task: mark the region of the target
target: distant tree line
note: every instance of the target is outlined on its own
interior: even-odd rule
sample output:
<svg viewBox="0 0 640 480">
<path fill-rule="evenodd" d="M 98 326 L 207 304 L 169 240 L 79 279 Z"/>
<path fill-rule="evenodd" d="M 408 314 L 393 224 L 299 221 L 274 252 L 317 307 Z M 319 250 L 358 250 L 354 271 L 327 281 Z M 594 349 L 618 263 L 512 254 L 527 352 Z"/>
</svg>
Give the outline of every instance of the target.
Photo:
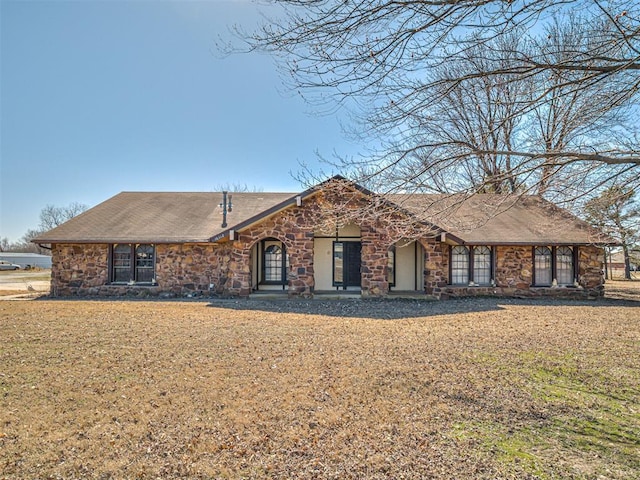
<svg viewBox="0 0 640 480">
<path fill-rule="evenodd" d="M 40 221 L 37 228 L 29 229 L 17 242 L 10 242 L 7 237 L 0 237 L 0 251 L 7 252 L 38 253 L 41 254 L 50 254 L 50 250 L 31 242 L 31 240 L 37 237 L 43 233 L 56 227 L 87 210 L 89 206 L 76 202 L 74 202 L 67 206 L 59 207 L 48 204 L 40 212 Z"/>
</svg>

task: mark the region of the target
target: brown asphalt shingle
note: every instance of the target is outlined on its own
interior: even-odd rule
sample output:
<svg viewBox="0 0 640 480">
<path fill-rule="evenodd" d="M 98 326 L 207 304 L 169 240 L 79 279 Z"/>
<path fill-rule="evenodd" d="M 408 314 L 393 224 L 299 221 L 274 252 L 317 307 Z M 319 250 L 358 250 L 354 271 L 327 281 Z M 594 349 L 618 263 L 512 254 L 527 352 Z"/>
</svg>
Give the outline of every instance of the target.
<svg viewBox="0 0 640 480">
<path fill-rule="evenodd" d="M 535 244 L 539 245 L 554 244 L 585 244 L 605 242 L 609 241 L 585 222 L 539 197 L 530 195 L 516 196 L 508 196 L 488 194 L 478 194 L 468 197 L 453 195 L 414 195 L 389 195 L 385 197 L 420 218 L 436 225 L 467 243 L 473 245 L 496 244 Z"/>
<path fill-rule="evenodd" d="M 41 243 L 71 242 L 88 243 L 111 243 L 126 242 L 149 243 L 173 243 L 208 242 L 213 236 L 226 230 L 222 226 L 222 210 L 219 205 L 223 198 L 221 192 L 123 192 L 42 235 L 35 240 Z M 227 215 L 227 222 L 229 227 L 242 222 L 292 197 L 294 193 L 232 193 L 233 210 Z"/>
<path fill-rule="evenodd" d="M 189 243 L 209 242 L 215 236 L 227 230 L 222 227 L 221 192 L 123 192 L 35 239 L 40 243 Z M 599 236 L 584 222 L 538 197 L 531 196 L 507 197 L 496 195 L 476 195 L 466 199 L 457 196 L 415 195 L 386 195 L 387 199 L 422 220 L 438 226 L 468 244 L 585 244 L 607 241 Z M 294 201 L 296 193 L 261 193 L 232 193 L 233 211 L 227 214 L 228 230 L 250 220 L 259 220 L 265 210 L 283 208 Z"/>
</svg>

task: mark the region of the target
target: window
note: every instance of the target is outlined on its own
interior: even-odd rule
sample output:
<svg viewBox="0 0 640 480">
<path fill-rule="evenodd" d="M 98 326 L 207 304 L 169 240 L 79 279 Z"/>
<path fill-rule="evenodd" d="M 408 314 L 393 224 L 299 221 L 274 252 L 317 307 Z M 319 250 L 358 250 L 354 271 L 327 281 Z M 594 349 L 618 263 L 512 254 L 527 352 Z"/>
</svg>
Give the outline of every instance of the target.
<svg viewBox="0 0 640 480">
<path fill-rule="evenodd" d="M 558 285 L 571 285 L 575 282 L 573 248 L 566 246 L 556 247 L 556 277 Z"/>
<path fill-rule="evenodd" d="M 575 247 L 565 246 L 558 247 L 534 247 L 534 286 L 569 285 L 573 285 L 576 276 L 574 255 L 576 251 Z"/>
<path fill-rule="evenodd" d="M 387 277 L 387 279 L 389 286 L 395 286 L 395 246 L 392 246 L 388 251 Z"/>
<path fill-rule="evenodd" d="M 334 242 L 333 247 L 333 281 L 334 285 L 342 285 L 344 280 L 344 249 L 343 242 Z"/>
<path fill-rule="evenodd" d="M 454 246 L 451 250 L 451 283 L 454 285 L 468 285 L 469 281 L 469 249 L 464 246 Z"/>
<path fill-rule="evenodd" d="M 135 281 L 145 283 L 151 283 L 154 277 L 154 246 L 146 244 L 141 244 L 136 247 L 136 258 Z"/>
<path fill-rule="evenodd" d="M 534 254 L 534 284 L 540 286 L 550 286 L 552 283 L 552 253 L 550 247 L 536 247 Z"/>
<path fill-rule="evenodd" d="M 127 283 L 131 282 L 142 283 L 152 283 L 155 276 L 154 272 L 155 258 L 155 246 L 150 244 L 114 244 L 111 250 L 111 273 L 110 278 L 113 283 Z"/>
<path fill-rule="evenodd" d="M 115 282 L 128 282 L 132 279 L 131 272 L 131 244 L 118 244 L 113 247 L 113 259 L 112 266 L 113 264 L 112 281 Z"/>
<path fill-rule="evenodd" d="M 451 249 L 451 265 L 450 276 L 452 285 L 467 285 L 471 284 L 480 285 L 490 285 L 493 278 L 493 253 L 491 248 L 487 246 L 476 246 L 471 248 L 464 246 L 453 246 Z"/>
<path fill-rule="evenodd" d="M 281 284 L 286 276 L 286 273 L 283 268 L 284 264 L 283 260 L 284 256 L 283 250 L 279 245 L 271 244 L 264 249 L 264 275 L 263 279 L 265 283 L 274 283 Z"/>
<path fill-rule="evenodd" d="M 478 246 L 473 249 L 473 282 L 479 285 L 490 285 L 492 278 L 492 274 L 491 249 L 486 246 Z"/>
</svg>

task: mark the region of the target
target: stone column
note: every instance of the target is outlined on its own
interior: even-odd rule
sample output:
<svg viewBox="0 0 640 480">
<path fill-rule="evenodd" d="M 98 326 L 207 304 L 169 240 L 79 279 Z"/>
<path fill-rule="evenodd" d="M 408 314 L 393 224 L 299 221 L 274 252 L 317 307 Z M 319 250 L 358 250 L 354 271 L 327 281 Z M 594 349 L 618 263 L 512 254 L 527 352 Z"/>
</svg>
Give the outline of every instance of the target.
<svg viewBox="0 0 640 480">
<path fill-rule="evenodd" d="M 364 297 L 371 296 L 378 297 L 387 295 L 389 290 L 387 271 L 388 261 L 388 250 L 389 248 L 387 235 L 382 232 L 373 225 L 361 225 L 361 240 L 362 244 L 361 257 L 361 292 Z"/>
<path fill-rule="evenodd" d="M 433 238 L 424 238 L 419 240 L 425 251 L 424 280 L 426 294 L 434 296 L 440 300 L 444 288 L 446 288 L 448 281 L 448 256 L 444 255 L 448 245 L 439 243 Z"/>
<path fill-rule="evenodd" d="M 604 278 L 603 273 L 604 249 L 596 246 L 588 245 L 588 246 L 578 246 L 578 282 L 585 290 L 589 290 L 589 296 L 596 297 L 604 296 Z"/>
<path fill-rule="evenodd" d="M 243 234 L 240 239 L 232 243 L 232 247 L 229 258 L 226 281 L 223 290 L 224 294 L 232 296 L 248 296 L 251 292 L 251 272 L 250 268 L 251 264 L 251 239 Z"/>
<path fill-rule="evenodd" d="M 313 260 L 314 246 L 314 236 L 313 231 L 307 229 L 297 228 L 292 232 L 287 234 L 285 243 L 289 257 L 288 286 L 288 292 L 289 296 L 293 296 L 312 297 L 315 285 Z"/>
</svg>

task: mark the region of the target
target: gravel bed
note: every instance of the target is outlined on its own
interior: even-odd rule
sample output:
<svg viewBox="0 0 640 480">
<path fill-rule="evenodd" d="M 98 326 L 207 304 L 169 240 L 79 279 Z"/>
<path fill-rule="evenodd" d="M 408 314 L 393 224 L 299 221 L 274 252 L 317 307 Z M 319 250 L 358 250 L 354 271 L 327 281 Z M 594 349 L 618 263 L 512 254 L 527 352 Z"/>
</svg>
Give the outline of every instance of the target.
<svg viewBox="0 0 640 480">
<path fill-rule="evenodd" d="M 395 319 L 500 310 L 507 305 L 558 306 L 626 306 L 638 306 L 640 300 L 603 299 L 593 300 L 543 299 L 527 299 L 475 297 L 438 301 L 407 299 L 339 299 L 335 300 L 313 299 L 249 299 L 243 300 L 217 299 L 209 302 L 212 307 L 240 310 L 318 315 L 383 319 Z"/>
</svg>

